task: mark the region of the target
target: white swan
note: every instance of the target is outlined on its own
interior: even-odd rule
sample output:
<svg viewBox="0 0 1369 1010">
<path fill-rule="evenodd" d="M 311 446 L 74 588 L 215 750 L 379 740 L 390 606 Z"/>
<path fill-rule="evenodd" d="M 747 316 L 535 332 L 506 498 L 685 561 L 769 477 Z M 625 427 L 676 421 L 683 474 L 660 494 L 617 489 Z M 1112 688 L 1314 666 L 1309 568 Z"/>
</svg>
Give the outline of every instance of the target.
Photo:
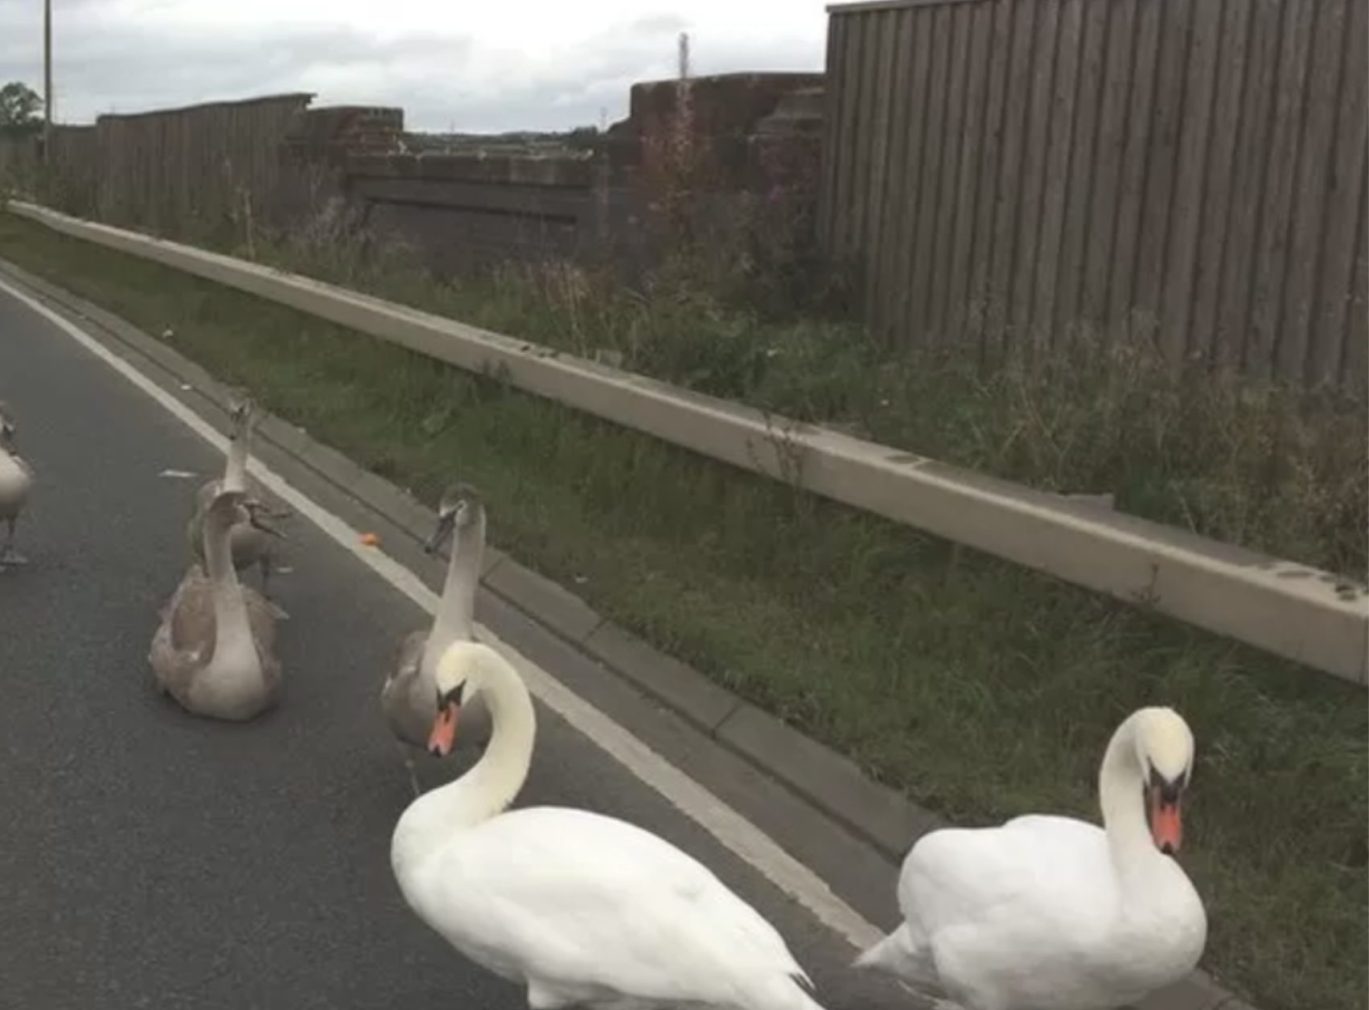
<svg viewBox="0 0 1369 1010">
<path fill-rule="evenodd" d="M 1196 967 L 1205 946 L 1207 923 L 1202 901 L 1172 855 L 1181 842 L 1180 802 L 1192 773 L 1194 745 L 1190 728 L 1169 708 L 1143 708 L 1132 714 L 1114 733 L 1100 768 L 1099 782 L 1104 828 L 1068 817 L 1033 815 L 1016 818 L 997 828 L 938 830 L 917 841 L 903 864 L 897 893 L 905 924 L 860 956 L 856 965 L 884 970 L 929 994 L 947 997 L 972 1010 L 1112 1010 L 1181 979 Z"/>
<path fill-rule="evenodd" d="M 453 642 L 474 640 L 474 607 L 486 537 L 486 510 L 480 495 L 470 484 L 458 483 L 448 487 L 440 500 L 435 530 L 425 545 L 425 552 L 435 555 L 449 537 L 453 541 L 441 597 L 431 627 L 409 633 L 401 643 L 395 669 L 389 674 L 381 691 L 382 710 L 393 734 L 402 742 L 426 750 L 433 721 L 438 713 L 435 672 L 440 657 Z M 483 701 L 478 701 L 463 713 L 463 745 L 480 746 L 488 739 L 490 723 Z"/>
<path fill-rule="evenodd" d="M 812 985 L 772 926 L 699 863 L 659 837 L 622 821 L 576 809 L 541 807 L 504 812 L 527 778 L 535 734 L 534 708 L 519 676 L 499 654 L 477 642 L 456 642 L 445 651 L 436 670 L 440 712 L 432 726 L 432 747 L 440 754 L 450 751 L 461 706 L 477 696 L 485 697 L 494 727 L 487 753 L 467 774 L 414 800 L 401 817 L 392 836 L 391 866 L 412 910 L 470 960 L 527 989 L 528 1005 L 536 1010 L 575 1006 L 635 1010 L 663 1007 L 713 1007 L 734 1010 L 822 1010 L 809 994 Z"/>
<path fill-rule="evenodd" d="M 7 532 L 4 546 L 0 551 L 0 568 L 25 565 L 27 561 L 14 547 L 15 525 L 27 502 L 33 485 L 33 470 L 20 456 L 15 445 L 15 426 L 7 406 L 0 402 L 0 518 L 6 522 Z"/>
</svg>

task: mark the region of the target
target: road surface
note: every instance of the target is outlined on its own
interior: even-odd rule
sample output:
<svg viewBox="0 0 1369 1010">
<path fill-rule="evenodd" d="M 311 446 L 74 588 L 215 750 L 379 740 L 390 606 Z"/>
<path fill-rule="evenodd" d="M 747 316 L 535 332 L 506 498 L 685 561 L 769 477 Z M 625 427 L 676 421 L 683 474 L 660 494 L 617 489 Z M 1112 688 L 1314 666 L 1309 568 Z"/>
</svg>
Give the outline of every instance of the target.
<svg viewBox="0 0 1369 1010">
<path fill-rule="evenodd" d="M 165 475 L 165 471 L 218 472 L 222 457 L 178 419 L 43 317 L 0 290 L 0 393 L 18 419 L 20 446 L 41 483 L 17 541 L 31 565 L 0 573 L 0 747 L 0 1007 L 51 1010 L 106 1008 L 357 1008 L 505 1010 L 526 1006 L 523 992 L 468 964 L 408 911 L 392 878 L 387 852 L 393 824 L 412 795 L 409 776 L 378 712 L 377 691 L 401 635 L 428 622 L 428 615 L 318 528 L 299 517 L 292 523 L 289 561 L 295 572 L 276 580 L 278 597 L 291 616 L 279 635 L 287 688 L 280 708 L 247 725 L 194 719 L 153 691 L 146 657 L 157 614 L 186 566 L 184 525 L 197 481 Z M 911 1005 L 847 968 L 851 946 L 620 764 L 544 709 L 532 776 L 518 802 L 574 805 L 616 815 L 655 831 L 702 860 L 771 919 L 817 982 L 828 1010 Z"/>
</svg>

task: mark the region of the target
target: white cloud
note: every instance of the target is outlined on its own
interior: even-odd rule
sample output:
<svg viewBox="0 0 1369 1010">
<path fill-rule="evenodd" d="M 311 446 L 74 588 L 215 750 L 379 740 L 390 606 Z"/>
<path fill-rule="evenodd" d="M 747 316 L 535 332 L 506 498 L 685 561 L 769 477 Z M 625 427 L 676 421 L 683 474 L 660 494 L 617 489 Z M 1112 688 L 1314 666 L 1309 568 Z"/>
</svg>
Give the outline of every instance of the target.
<svg viewBox="0 0 1369 1010">
<path fill-rule="evenodd" d="M 678 0 L 650 8 L 628 0 L 587 0 L 574 4 L 517 0 L 480 4 L 430 0 L 54 0 L 54 77 L 59 120 L 81 122 L 107 111 L 131 111 L 287 91 L 317 91 L 317 105 L 350 102 L 403 106 L 411 129 L 484 131 L 561 128 L 598 122 L 603 108 L 611 120 L 625 115 L 630 83 L 673 75 L 678 32 L 690 31 L 694 73 L 820 69 L 826 23 L 823 0 Z M 36 0 L 0 0 L 0 79 L 41 84 L 41 4 Z"/>
</svg>

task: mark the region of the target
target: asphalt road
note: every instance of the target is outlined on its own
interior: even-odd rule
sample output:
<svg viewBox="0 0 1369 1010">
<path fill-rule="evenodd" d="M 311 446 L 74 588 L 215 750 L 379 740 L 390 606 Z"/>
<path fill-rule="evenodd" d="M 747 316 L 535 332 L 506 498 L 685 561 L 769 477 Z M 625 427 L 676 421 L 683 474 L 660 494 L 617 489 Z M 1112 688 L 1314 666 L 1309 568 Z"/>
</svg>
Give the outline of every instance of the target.
<svg viewBox="0 0 1369 1010">
<path fill-rule="evenodd" d="M 280 631 L 287 690 L 280 707 L 248 725 L 227 725 L 191 717 L 153 691 L 146 656 L 157 613 L 186 566 L 184 527 L 196 482 L 162 475 L 165 469 L 217 473 L 222 457 L 142 392 L 46 321 L 0 291 L 0 394 L 17 416 L 21 448 L 41 481 L 18 537 L 30 566 L 0 572 L 0 907 L 0 1008 L 360 1008 L 501 1010 L 527 1006 L 522 992 L 468 964 L 408 911 L 391 876 L 387 854 L 392 825 L 412 795 L 407 772 L 378 712 L 378 690 L 399 637 L 430 618 L 304 518 L 293 521 L 288 574 L 275 587 L 291 618 Z M 852 950 L 757 872 L 586 739 L 543 709 L 532 777 L 518 802 L 582 806 L 628 819 L 662 835 L 705 862 L 772 920 L 815 979 L 828 1009 L 909 1005 L 846 969 Z"/>
</svg>

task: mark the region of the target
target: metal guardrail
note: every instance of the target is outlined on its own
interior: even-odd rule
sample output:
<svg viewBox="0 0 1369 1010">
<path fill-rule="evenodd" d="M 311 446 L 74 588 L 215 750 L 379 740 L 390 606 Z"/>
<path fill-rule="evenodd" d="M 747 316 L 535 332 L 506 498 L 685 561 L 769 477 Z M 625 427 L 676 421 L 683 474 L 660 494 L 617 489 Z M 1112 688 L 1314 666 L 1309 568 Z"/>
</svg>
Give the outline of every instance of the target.
<svg viewBox="0 0 1369 1010">
<path fill-rule="evenodd" d="M 956 468 L 927 458 L 696 393 L 449 319 L 257 264 L 60 214 L 32 204 L 11 202 L 10 211 L 58 231 L 205 278 L 333 322 L 476 373 L 495 374 L 512 386 L 744 469 L 801 485 L 804 489 L 1236 639 L 1362 685 L 1369 681 L 1369 594 L 1327 572 L 1206 539 L 1176 529 Z"/>
</svg>

